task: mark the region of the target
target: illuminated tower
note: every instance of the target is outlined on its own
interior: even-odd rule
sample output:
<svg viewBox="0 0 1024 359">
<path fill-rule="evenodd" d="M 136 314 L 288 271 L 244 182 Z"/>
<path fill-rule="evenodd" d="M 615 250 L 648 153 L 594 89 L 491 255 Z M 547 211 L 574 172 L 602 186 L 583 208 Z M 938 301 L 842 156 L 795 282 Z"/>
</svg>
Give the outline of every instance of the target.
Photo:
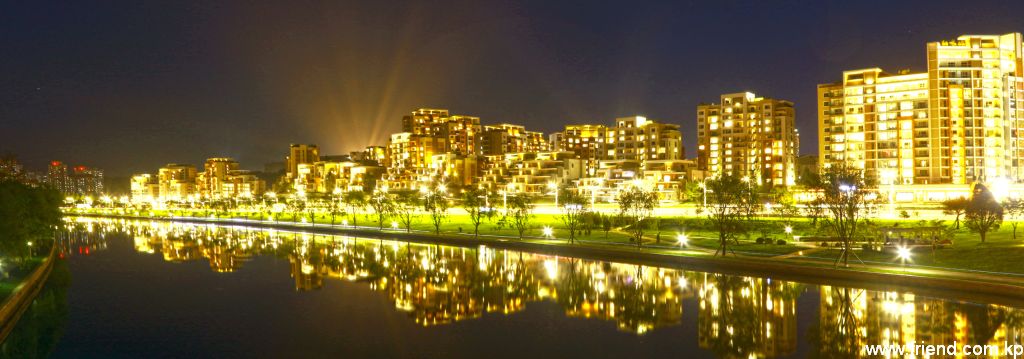
<svg viewBox="0 0 1024 359">
<path fill-rule="evenodd" d="M 845 71 L 840 82 L 818 85 L 819 154 L 822 166 L 846 163 L 864 169 L 865 176 L 879 185 L 924 184 L 968 184 L 976 181 L 989 182 L 1002 179 L 1018 182 L 1024 179 L 1024 139 L 1024 112 L 1020 105 L 1024 97 L 1024 74 L 1021 63 L 1021 34 L 1013 33 L 1004 35 L 964 35 L 953 40 L 927 43 L 927 71 L 916 73 L 905 71 L 892 74 L 877 68 Z"/>
<path fill-rule="evenodd" d="M 697 107 L 698 159 L 698 168 L 707 171 L 712 176 L 728 175 L 751 178 L 759 184 L 786 186 L 795 185 L 796 173 L 796 159 L 799 149 L 799 135 L 795 125 L 795 113 L 793 103 L 785 100 L 759 97 L 749 92 L 722 95 L 718 104 L 702 104 Z"/>
</svg>

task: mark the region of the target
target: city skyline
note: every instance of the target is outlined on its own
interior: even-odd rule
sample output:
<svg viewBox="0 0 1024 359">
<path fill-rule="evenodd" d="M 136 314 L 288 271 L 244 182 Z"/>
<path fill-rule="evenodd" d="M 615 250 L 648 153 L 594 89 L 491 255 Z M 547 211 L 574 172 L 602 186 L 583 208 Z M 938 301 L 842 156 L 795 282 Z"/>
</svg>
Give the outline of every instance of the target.
<svg viewBox="0 0 1024 359">
<path fill-rule="evenodd" d="M 681 4 L 628 9 L 591 7 L 582 12 L 569 5 L 466 6 L 381 4 L 282 10 L 256 5 L 243 8 L 198 9 L 190 7 L 155 10 L 143 5 L 79 9 L 26 7 L 5 12 L 12 18 L 1 31 L 11 34 L 4 46 L 23 55 L 4 60 L 12 80 L 2 87 L 1 132 L 8 134 L 0 151 L 15 154 L 31 167 L 57 159 L 104 168 L 112 176 L 124 176 L 166 163 L 186 161 L 197 163 L 210 156 L 231 157 L 252 165 L 279 161 L 278 148 L 289 143 L 319 143 L 329 155 L 385 143 L 388 135 L 400 131 L 396 120 L 415 107 L 450 108 L 476 117 L 486 124 L 513 123 L 548 134 L 574 123 L 603 123 L 622 116 L 642 115 L 680 126 L 692 158 L 696 144 L 694 107 L 716 101 L 719 94 L 748 91 L 794 101 L 797 127 L 805 134 L 815 134 L 815 85 L 833 80 L 841 71 L 864 68 L 924 70 L 922 43 L 952 39 L 962 34 L 1001 34 L 1024 29 L 1023 21 L 1010 16 L 1013 4 L 973 4 L 969 10 L 958 6 L 895 4 L 883 12 L 847 4 L 748 4 L 710 10 Z M 83 18 L 43 29 L 32 21 L 49 17 L 72 17 L 80 12 Z M 804 135 L 800 154 L 815 154 L 817 137 Z M 59 141 L 66 145 L 38 152 L 37 143 Z M 878 24 L 862 27 L 853 22 L 858 13 Z M 301 26 L 295 20 L 314 10 L 321 14 Z M 475 15 L 457 25 L 436 25 L 469 14 Z M 930 24 L 938 17 L 958 25 L 943 28 Z M 544 21 L 568 16 L 573 22 Z M 227 21 L 235 13 L 248 20 Z M 620 27 L 602 26 L 609 21 L 621 23 Z"/>
</svg>

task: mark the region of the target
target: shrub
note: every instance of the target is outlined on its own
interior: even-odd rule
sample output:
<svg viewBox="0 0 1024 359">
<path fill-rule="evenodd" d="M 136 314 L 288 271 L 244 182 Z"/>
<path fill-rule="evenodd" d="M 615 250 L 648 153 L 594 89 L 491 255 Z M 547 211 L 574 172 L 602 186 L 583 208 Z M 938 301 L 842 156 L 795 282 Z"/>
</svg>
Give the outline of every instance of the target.
<svg viewBox="0 0 1024 359">
<path fill-rule="evenodd" d="M 779 245 L 785 245 L 788 243 L 784 240 L 780 239 L 776 241 L 776 244 Z"/>
</svg>

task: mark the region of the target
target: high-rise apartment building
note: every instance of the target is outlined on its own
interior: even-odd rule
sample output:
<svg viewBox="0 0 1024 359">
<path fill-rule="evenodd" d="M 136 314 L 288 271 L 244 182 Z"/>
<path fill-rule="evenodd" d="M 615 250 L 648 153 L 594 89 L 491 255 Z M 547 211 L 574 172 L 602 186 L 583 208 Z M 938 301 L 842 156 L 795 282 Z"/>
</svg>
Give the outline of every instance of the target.
<svg viewBox="0 0 1024 359">
<path fill-rule="evenodd" d="M 309 144 L 290 144 L 289 153 L 285 160 L 286 166 L 286 175 L 289 180 L 295 179 L 297 173 L 298 164 L 311 164 L 320 160 L 319 148 L 317 145 Z"/>
<path fill-rule="evenodd" d="M 843 72 L 842 81 L 818 86 L 819 155 L 823 167 L 845 162 L 864 169 L 866 177 L 880 185 L 938 184 L 964 185 L 976 181 L 989 182 L 998 181 L 1021 182 L 1024 178 L 1024 102 L 1024 75 L 1021 33 L 1001 35 L 964 35 L 952 40 L 927 43 L 927 71 L 918 73 L 906 71 L 890 74 L 876 68 Z"/>
<path fill-rule="evenodd" d="M 683 159 L 685 154 L 681 133 L 678 125 L 661 123 L 639 116 L 616 118 L 614 126 L 589 124 L 577 125 L 567 125 L 561 134 L 559 148 L 563 151 L 571 151 L 581 158 L 591 160 L 668 160 Z"/>
<path fill-rule="evenodd" d="M 196 182 L 197 174 L 195 166 L 180 164 L 168 164 L 159 169 L 158 175 L 159 195 L 161 200 L 168 201 L 183 201 L 191 199 L 195 199 L 196 191 Z"/>
<path fill-rule="evenodd" d="M 661 123 L 650 120 L 642 116 L 616 118 L 616 127 L 609 130 L 606 142 L 607 154 L 606 158 L 614 160 L 635 160 L 639 161 L 654 160 L 674 160 L 683 159 L 685 155 L 681 133 L 678 125 Z"/>
<path fill-rule="evenodd" d="M 224 186 L 231 172 L 239 170 L 239 163 L 231 158 L 225 158 L 208 158 L 204 164 L 204 170 L 197 175 L 197 191 L 199 196 L 203 198 L 220 198 L 224 192 Z"/>
<path fill-rule="evenodd" d="M 67 165 L 60 161 L 51 161 L 47 170 L 46 180 L 47 184 L 63 194 L 74 194 L 73 182 L 72 182 L 67 169 Z"/>
<path fill-rule="evenodd" d="M 76 194 L 97 196 L 104 193 L 104 174 L 103 170 L 97 168 L 84 166 L 74 166 L 70 178 L 72 192 Z"/>
<path fill-rule="evenodd" d="M 159 188 L 160 186 L 157 177 L 150 174 L 139 174 L 132 176 L 130 187 L 131 191 L 131 200 L 134 202 L 150 202 L 159 199 Z"/>
<path fill-rule="evenodd" d="M 508 153 L 535 152 L 543 152 L 549 150 L 548 143 L 541 132 L 527 131 L 524 126 L 508 124 L 500 124 L 483 126 L 479 136 L 480 154 L 484 156 L 501 155 Z"/>
<path fill-rule="evenodd" d="M 583 159 L 603 159 L 607 158 L 607 149 L 606 142 L 608 138 L 609 128 L 604 125 L 597 125 L 586 124 L 582 125 L 566 125 L 564 130 L 559 137 L 558 135 L 559 143 L 558 147 L 560 151 L 569 151 L 574 153 L 579 157 Z"/>
<path fill-rule="evenodd" d="M 430 182 L 442 177 L 450 175 L 469 185 L 478 173 L 477 161 L 480 151 L 479 145 L 481 129 L 479 117 L 452 115 L 445 109 L 419 109 L 402 118 L 403 132 L 392 135 L 387 147 L 385 164 L 387 168 L 386 180 L 390 188 L 406 188 L 415 189 L 421 184 Z M 444 159 L 444 164 L 434 162 Z M 456 162 L 461 165 L 453 166 Z"/>
<path fill-rule="evenodd" d="M 698 167 L 708 172 L 709 176 L 729 175 L 749 178 L 759 184 L 778 186 L 789 186 L 796 183 L 796 159 L 799 149 L 799 135 L 795 125 L 795 115 L 793 103 L 789 101 L 762 97 L 748 92 L 721 95 L 719 103 L 697 105 Z"/>
</svg>

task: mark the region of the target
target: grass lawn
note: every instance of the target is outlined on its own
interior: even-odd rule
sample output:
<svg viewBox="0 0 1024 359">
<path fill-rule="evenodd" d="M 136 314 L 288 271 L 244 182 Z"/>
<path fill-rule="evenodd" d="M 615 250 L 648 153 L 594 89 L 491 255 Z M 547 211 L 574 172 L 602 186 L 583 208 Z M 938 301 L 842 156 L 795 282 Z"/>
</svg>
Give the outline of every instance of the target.
<svg viewBox="0 0 1024 359">
<path fill-rule="evenodd" d="M 5 301 L 13 292 L 18 285 L 27 277 L 41 264 L 44 257 L 34 257 L 26 259 L 23 263 L 16 264 L 11 260 L 5 260 L 3 265 L 8 277 L 0 279 L 0 302 Z"/>
</svg>

